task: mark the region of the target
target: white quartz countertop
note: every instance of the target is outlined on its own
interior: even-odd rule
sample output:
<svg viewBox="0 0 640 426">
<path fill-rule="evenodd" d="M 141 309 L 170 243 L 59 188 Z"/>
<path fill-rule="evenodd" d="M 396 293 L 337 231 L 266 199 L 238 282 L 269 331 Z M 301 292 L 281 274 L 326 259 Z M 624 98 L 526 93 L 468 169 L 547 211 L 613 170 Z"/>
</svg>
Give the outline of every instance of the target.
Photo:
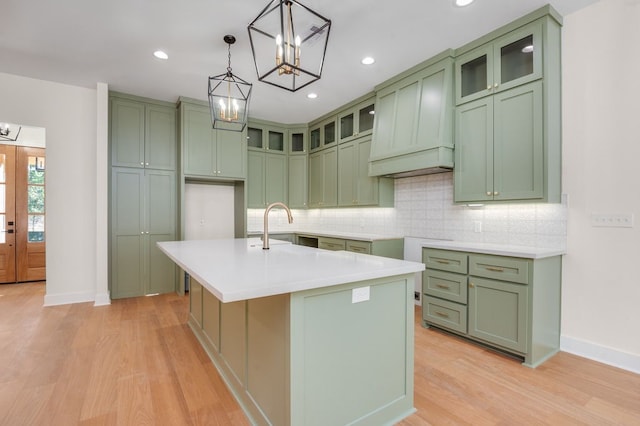
<svg viewBox="0 0 640 426">
<path fill-rule="evenodd" d="M 263 250 L 260 239 L 256 238 L 247 239 L 228 239 L 161 242 L 157 243 L 158 247 L 183 269 L 204 286 L 222 302 L 231 302 L 294 292 L 372 279 L 417 272 L 424 270 L 424 264 L 420 263 L 343 251 L 330 251 L 294 245 L 270 238 L 270 250 Z"/>
<path fill-rule="evenodd" d="M 422 247 L 460 251 L 516 257 L 535 259 L 539 259 L 543 258 L 556 256 L 565 254 L 565 250 L 558 248 L 543 248 L 502 244 L 494 244 L 471 242 L 452 241 L 444 240 L 421 240 Z"/>
</svg>

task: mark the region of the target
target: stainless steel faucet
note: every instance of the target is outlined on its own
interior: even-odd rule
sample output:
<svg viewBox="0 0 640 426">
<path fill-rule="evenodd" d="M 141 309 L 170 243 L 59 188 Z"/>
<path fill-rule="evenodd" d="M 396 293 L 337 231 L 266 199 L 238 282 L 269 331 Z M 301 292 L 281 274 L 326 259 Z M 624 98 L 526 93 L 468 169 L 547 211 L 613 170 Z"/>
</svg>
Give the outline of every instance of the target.
<svg viewBox="0 0 640 426">
<path fill-rule="evenodd" d="M 267 206 L 264 215 L 263 249 L 269 249 L 268 221 L 268 214 L 272 208 L 278 206 L 283 208 L 286 212 L 288 217 L 288 221 L 290 224 L 294 221 L 290 210 L 284 203 L 280 202 L 274 202 Z"/>
</svg>

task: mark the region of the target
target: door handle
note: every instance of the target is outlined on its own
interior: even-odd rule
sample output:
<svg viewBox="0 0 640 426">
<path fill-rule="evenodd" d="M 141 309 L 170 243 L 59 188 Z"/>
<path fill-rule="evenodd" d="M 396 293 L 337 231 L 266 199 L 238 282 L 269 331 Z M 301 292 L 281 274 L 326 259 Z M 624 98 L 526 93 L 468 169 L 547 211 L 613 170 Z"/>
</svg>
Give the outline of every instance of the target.
<svg viewBox="0 0 640 426">
<path fill-rule="evenodd" d="M 10 229 L 6 231 L 8 234 L 13 234 L 14 232 L 14 230 L 12 229 Z"/>
</svg>

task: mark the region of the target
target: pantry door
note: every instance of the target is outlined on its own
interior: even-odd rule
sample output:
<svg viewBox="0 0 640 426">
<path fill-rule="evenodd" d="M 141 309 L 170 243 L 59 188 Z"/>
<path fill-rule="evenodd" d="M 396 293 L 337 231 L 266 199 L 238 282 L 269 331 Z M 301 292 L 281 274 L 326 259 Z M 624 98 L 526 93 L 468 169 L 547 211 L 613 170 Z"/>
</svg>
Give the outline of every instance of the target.
<svg viewBox="0 0 640 426">
<path fill-rule="evenodd" d="M 11 283 L 16 282 L 16 269 L 15 218 L 15 167 L 16 147 L 11 145 L 0 145 L 0 283 Z"/>
<path fill-rule="evenodd" d="M 46 279 L 45 268 L 45 148 L 18 147 L 17 151 L 15 180 L 16 240 L 16 269 L 18 282 L 33 281 L 42 281 Z"/>
</svg>

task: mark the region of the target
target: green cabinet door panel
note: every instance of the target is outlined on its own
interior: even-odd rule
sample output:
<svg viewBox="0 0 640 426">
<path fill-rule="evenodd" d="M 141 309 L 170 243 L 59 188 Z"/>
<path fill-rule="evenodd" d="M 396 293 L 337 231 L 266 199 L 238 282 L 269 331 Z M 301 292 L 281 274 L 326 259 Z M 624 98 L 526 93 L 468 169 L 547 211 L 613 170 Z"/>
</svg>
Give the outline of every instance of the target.
<svg viewBox="0 0 640 426">
<path fill-rule="evenodd" d="M 369 161 L 371 146 L 371 137 L 364 137 L 339 145 L 338 158 L 338 206 L 393 206 L 393 182 L 388 178 L 380 178 L 373 176 L 369 176 Z"/>
<path fill-rule="evenodd" d="M 213 162 L 215 157 L 215 144 L 213 138 L 214 134 L 211 128 L 211 118 L 209 112 L 197 109 L 189 108 L 185 106 L 182 115 L 183 161 L 183 172 L 185 175 L 206 176 L 214 175 L 215 167 Z"/>
<path fill-rule="evenodd" d="M 354 143 L 347 143 L 339 146 L 338 159 L 338 184 L 338 205 L 343 206 L 350 206 L 357 205 L 357 177 L 358 171 L 355 167 L 357 162 L 357 148 Z"/>
<path fill-rule="evenodd" d="M 309 157 L 309 206 L 314 208 L 323 207 L 337 207 L 338 192 L 337 183 L 338 164 L 337 147 L 333 147 L 312 153 Z"/>
<path fill-rule="evenodd" d="M 221 130 L 214 130 L 215 136 L 216 148 L 215 155 L 216 153 L 215 163 L 218 177 L 241 179 L 246 178 L 246 151 L 246 133 Z"/>
<path fill-rule="evenodd" d="M 308 160 L 307 156 L 301 155 L 293 155 L 288 158 L 288 183 L 289 191 L 288 195 L 289 205 L 290 208 L 303 209 L 307 208 L 308 190 Z"/>
<path fill-rule="evenodd" d="M 176 281 L 176 264 L 158 248 L 156 243 L 160 241 L 170 241 L 175 240 L 176 230 L 176 214 L 177 210 L 176 177 L 174 172 L 150 170 L 145 170 L 146 190 L 147 229 L 146 233 L 147 241 L 147 264 L 148 283 L 145 294 L 166 293 L 175 291 Z"/>
<path fill-rule="evenodd" d="M 265 175 L 264 179 L 265 187 L 265 198 L 267 205 L 274 202 L 282 202 L 286 204 L 288 203 L 288 176 L 287 165 L 288 163 L 286 155 L 266 153 L 265 156 Z"/>
<path fill-rule="evenodd" d="M 468 307 L 469 335 L 495 345 L 522 353 L 527 352 L 528 293 L 528 286 L 500 281 L 474 277 L 469 277 L 469 303 Z"/>
<path fill-rule="evenodd" d="M 144 163 L 145 147 L 144 143 L 145 135 L 145 105 L 142 103 L 120 98 L 110 98 L 110 131 L 111 153 L 111 161 L 113 166 L 135 167 L 139 168 L 144 167 Z"/>
<path fill-rule="evenodd" d="M 493 200 L 493 102 L 492 98 L 483 98 L 472 102 L 467 103 L 456 108 L 456 138 L 454 180 L 454 198 L 456 202 Z"/>
<path fill-rule="evenodd" d="M 247 195 L 247 204 L 249 208 L 266 208 L 265 191 L 265 157 L 262 152 L 250 151 L 248 153 L 248 166 L 246 187 Z"/>
<path fill-rule="evenodd" d="M 544 172 L 543 135 L 542 82 L 538 81 L 503 92 L 494 96 L 494 200 L 516 200 L 539 199 L 543 197 L 543 180 Z"/>
<path fill-rule="evenodd" d="M 176 122 L 176 112 L 175 108 L 147 104 L 145 114 L 145 167 L 148 168 L 168 170 L 176 170 L 177 145 Z"/>
</svg>

